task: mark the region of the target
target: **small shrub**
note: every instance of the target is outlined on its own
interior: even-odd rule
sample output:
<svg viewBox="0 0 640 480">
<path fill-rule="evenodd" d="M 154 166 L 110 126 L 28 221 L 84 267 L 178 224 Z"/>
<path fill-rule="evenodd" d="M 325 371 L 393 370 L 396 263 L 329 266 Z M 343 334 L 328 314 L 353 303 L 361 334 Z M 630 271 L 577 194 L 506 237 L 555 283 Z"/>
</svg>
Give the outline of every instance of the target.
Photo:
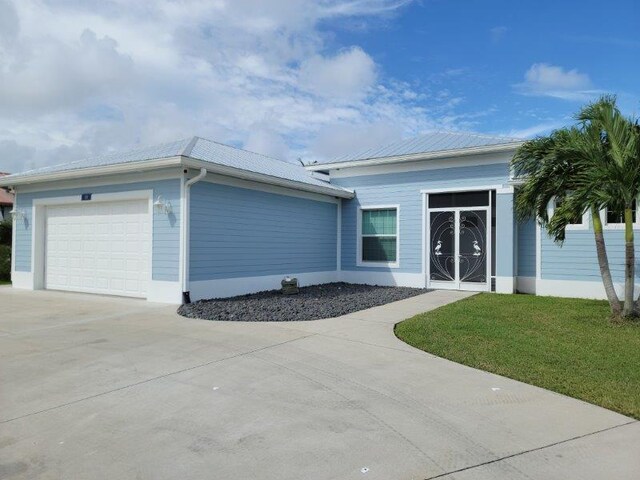
<svg viewBox="0 0 640 480">
<path fill-rule="evenodd" d="M 12 240 L 12 221 L 9 217 L 7 219 L 0 221 L 0 245 L 6 245 L 11 246 Z"/>
<path fill-rule="evenodd" d="M 6 245 L 0 245 L 0 280 L 10 280 L 11 266 L 11 247 Z"/>
</svg>

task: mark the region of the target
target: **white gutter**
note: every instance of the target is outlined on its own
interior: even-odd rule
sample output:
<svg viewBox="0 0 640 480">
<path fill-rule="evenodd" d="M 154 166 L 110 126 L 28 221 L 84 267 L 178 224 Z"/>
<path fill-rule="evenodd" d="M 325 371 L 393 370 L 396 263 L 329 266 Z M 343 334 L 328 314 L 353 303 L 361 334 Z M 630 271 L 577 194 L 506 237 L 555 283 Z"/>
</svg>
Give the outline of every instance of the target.
<svg viewBox="0 0 640 480">
<path fill-rule="evenodd" d="M 371 166 L 425 160 L 438 159 L 495 153 L 514 151 L 522 145 L 525 141 L 499 145 L 465 148 L 433 152 L 427 152 L 403 155 L 362 159 L 337 162 L 306 165 L 305 168 L 310 171 L 322 171 L 363 166 Z"/>
<path fill-rule="evenodd" d="M 183 227 L 182 232 L 182 274 L 182 289 L 183 303 L 190 303 L 189 280 L 190 234 L 190 187 L 194 184 L 204 179 L 207 174 L 207 169 L 203 167 L 198 175 L 184 182 L 182 194 L 182 223 Z"/>
</svg>

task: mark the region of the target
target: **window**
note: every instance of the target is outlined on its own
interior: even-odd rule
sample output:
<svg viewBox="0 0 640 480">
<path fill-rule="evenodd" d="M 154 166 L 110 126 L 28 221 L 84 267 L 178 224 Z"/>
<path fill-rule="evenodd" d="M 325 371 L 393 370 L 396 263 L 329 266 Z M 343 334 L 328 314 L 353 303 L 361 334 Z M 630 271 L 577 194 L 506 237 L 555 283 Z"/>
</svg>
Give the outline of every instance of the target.
<svg viewBox="0 0 640 480">
<path fill-rule="evenodd" d="M 457 192 L 433 194 L 429 194 L 429 208 L 469 207 L 488 206 L 490 191 L 472 191 L 470 192 Z"/>
<path fill-rule="evenodd" d="M 624 210 L 617 210 L 606 208 L 606 221 L 607 225 L 623 224 L 625 223 L 624 218 Z M 632 204 L 632 223 L 636 224 L 636 200 L 634 200 Z"/>
<path fill-rule="evenodd" d="M 582 215 L 572 219 L 569 223 L 569 225 L 583 225 L 584 223 L 584 216 Z M 554 203 L 556 209 L 557 208 L 562 204 L 563 199 L 558 197 L 554 199 Z"/>
<path fill-rule="evenodd" d="M 373 208 L 361 210 L 361 262 L 393 263 L 397 262 L 398 254 L 397 218 L 398 208 Z"/>
</svg>

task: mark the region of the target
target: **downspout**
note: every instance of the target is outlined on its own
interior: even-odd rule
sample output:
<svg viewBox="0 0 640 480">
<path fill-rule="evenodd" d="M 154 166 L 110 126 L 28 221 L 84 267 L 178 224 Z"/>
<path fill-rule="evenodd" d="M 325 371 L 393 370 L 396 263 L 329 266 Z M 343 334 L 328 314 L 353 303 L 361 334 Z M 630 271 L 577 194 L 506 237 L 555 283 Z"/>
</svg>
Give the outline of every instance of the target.
<svg viewBox="0 0 640 480">
<path fill-rule="evenodd" d="M 184 184 L 184 197 L 183 201 L 184 205 L 183 212 L 184 232 L 183 245 L 182 285 L 182 300 L 183 304 L 191 303 L 189 287 L 189 268 L 190 246 L 190 187 L 204 178 L 207 174 L 207 168 L 201 168 L 200 173 L 196 176 L 188 180 Z"/>
</svg>

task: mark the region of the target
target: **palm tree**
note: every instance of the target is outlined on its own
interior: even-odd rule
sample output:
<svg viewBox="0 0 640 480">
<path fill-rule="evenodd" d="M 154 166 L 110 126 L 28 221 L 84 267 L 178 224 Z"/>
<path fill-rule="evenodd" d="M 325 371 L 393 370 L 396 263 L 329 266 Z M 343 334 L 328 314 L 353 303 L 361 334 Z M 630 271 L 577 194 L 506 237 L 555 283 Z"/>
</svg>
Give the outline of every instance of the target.
<svg viewBox="0 0 640 480">
<path fill-rule="evenodd" d="M 518 219 L 522 221 L 532 218 L 537 218 L 539 222 L 559 244 L 565 240 L 565 227 L 577 216 L 581 215 L 587 209 L 591 210 L 594 220 L 594 229 L 597 257 L 606 294 L 614 318 L 622 313 L 622 306 L 614 288 L 609 266 L 602 226 L 597 205 L 589 205 L 588 200 L 584 198 L 586 192 L 581 187 L 581 181 L 583 164 L 574 160 L 577 155 L 572 155 L 572 150 L 577 150 L 579 145 L 593 143 L 593 139 L 588 137 L 587 132 L 574 128 L 555 130 L 547 137 L 539 137 L 524 143 L 517 151 L 512 161 L 512 167 L 517 178 L 523 178 L 524 182 L 517 192 L 515 208 Z M 548 205 L 557 198 L 564 199 L 555 210 L 552 220 L 548 215 Z M 602 155 L 602 146 L 597 142 L 592 150 L 594 155 Z"/>
<path fill-rule="evenodd" d="M 553 131 L 550 135 L 525 142 L 515 155 L 512 164 L 515 174 L 525 180 L 516 197 L 516 212 L 520 220 L 535 217 L 558 244 L 565 240 L 565 227 L 586 211 L 591 211 L 598 261 L 605 290 L 613 316 L 631 316 L 635 314 L 634 301 L 635 258 L 633 231 L 633 203 L 640 193 L 640 128 L 636 120 L 624 117 L 617 108 L 615 97 L 606 96 L 583 108 L 577 115 L 578 125 Z M 624 210 L 625 226 L 625 297 L 622 305 L 616 293 L 611 276 L 599 210 L 604 208 Z M 547 205 L 555 199 L 561 200 L 554 213 L 553 218 L 548 218 Z"/>
<path fill-rule="evenodd" d="M 637 120 L 623 116 L 617 107 L 615 97 L 605 96 L 598 101 L 587 106 L 580 112 L 577 118 L 584 124 L 596 126 L 600 131 L 603 144 L 607 153 L 607 163 L 591 166 L 588 180 L 598 187 L 594 193 L 611 209 L 624 212 L 625 234 L 625 288 L 623 316 L 636 315 L 634 303 L 635 271 L 634 225 L 633 214 L 634 206 L 640 193 L 640 126 Z"/>
</svg>

